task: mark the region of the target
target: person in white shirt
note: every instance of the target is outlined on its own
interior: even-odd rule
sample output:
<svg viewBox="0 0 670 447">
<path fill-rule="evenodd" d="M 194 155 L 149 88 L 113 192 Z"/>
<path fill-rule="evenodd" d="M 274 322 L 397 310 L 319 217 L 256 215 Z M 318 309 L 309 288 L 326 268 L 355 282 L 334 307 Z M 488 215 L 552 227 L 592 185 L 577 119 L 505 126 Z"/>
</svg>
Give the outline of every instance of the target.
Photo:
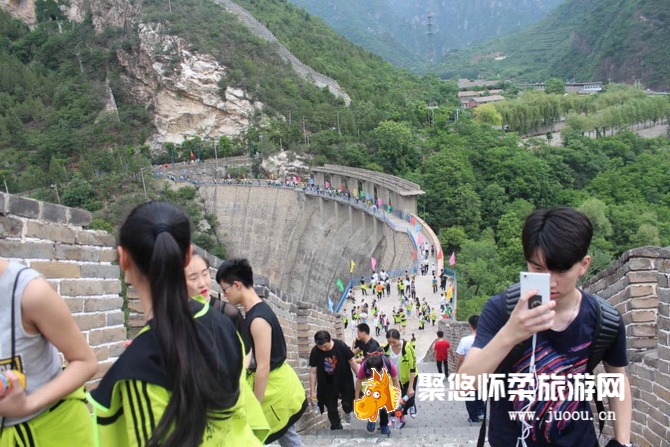
<svg viewBox="0 0 670 447">
<path fill-rule="evenodd" d="M 458 374 L 465 357 L 470 350 L 475 339 L 476 331 L 479 315 L 471 315 L 468 320 L 471 334 L 462 338 L 459 343 L 458 347 L 456 351 L 457 355 L 456 373 Z M 481 422 L 485 408 L 485 401 L 478 399 L 471 401 L 467 401 L 465 402 L 468 413 L 468 422 Z"/>
</svg>

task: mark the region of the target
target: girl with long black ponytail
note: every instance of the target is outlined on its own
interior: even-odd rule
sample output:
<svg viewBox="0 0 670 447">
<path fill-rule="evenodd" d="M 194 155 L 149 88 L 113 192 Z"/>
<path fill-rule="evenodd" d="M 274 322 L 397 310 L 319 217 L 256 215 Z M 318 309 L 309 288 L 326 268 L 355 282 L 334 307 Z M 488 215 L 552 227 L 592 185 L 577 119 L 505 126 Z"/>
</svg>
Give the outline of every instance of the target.
<svg viewBox="0 0 670 447">
<path fill-rule="evenodd" d="M 132 343 L 104 377 L 96 390 L 91 393 L 95 411 L 98 445 L 119 447 L 136 446 L 261 445 L 247 423 L 244 404 L 240 399 L 240 380 L 243 369 L 243 350 L 232 322 L 220 313 L 211 311 L 208 305 L 189 300 L 184 270 L 192 255 L 189 220 L 179 208 L 165 202 L 148 202 L 134 209 L 121 228 L 118 247 L 119 261 L 127 282 L 137 290 L 147 323 Z"/>
</svg>

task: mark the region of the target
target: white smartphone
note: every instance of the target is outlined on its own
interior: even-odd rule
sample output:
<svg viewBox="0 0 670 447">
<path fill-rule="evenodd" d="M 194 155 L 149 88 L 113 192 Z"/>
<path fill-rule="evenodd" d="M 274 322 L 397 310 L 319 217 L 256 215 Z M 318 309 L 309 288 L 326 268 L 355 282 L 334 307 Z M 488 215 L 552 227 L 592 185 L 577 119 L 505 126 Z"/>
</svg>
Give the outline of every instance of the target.
<svg viewBox="0 0 670 447">
<path fill-rule="evenodd" d="M 531 309 L 546 303 L 550 301 L 550 273 L 542 273 L 520 272 L 520 294 L 523 295 L 530 290 L 535 290 L 538 292 L 528 300 L 528 308 Z"/>
</svg>

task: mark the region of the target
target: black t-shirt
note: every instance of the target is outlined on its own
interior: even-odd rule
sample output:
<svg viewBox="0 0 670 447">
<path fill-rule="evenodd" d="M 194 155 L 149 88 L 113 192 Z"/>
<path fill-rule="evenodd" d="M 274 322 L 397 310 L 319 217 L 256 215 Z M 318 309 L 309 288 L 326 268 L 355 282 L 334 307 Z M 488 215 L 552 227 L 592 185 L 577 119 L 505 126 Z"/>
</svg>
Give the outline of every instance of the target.
<svg viewBox="0 0 670 447">
<path fill-rule="evenodd" d="M 381 347 L 377 341 L 371 337 L 367 343 L 362 342 L 362 341 L 357 339 L 355 342 L 355 348 L 358 348 L 362 350 L 363 355 L 366 355 L 372 352 L 377 352 L 382 351 Z"/>
<path fill-rule="evenodd" d="M 317 396 L 322 396 L 348 390 L 353 394 L 353 375 L 348 362 L 354 355 L 351 349 L 343 342 L 333 338 L 333 348 L 328 351 L 322 351 L 318 347 L 314 346 L 311 351 L 309 359 L 309 367 L 317 367 Z"/>
<path fill-rule="evenodd" d="M 586 366 L 597 318 L 597 302 L 582 291 L 582 298 L 578 315 L 566 329 L 560 332 L 549 330 L 538 333 L 535 352 L 537 374 L 566 376 L 586 373 Z M 576 416 L 584 414 L 592 415 L 589 401 L 559 401 L 534 402 L 529 410 L 535 413 L 535 419 L 530 437 L 526 440 L 528 447 L 537 447 L 541 446 L 556 447 L 590 446 L 595 445 L 597 439 L 593 422 L 589 420 L 582 420 Z M 521 433 L 521 422 L 511 421 L 509 411 L 523 411 L 528 400 L 511 400 L 507 397 L 500 400 L 491 400 L 489 434 L 489 441 L 492 447 L 506 447 L 516 445 L 516 441 Z M 507 321 L 507 316 L 503 295 L 499 294 L 488 300 L 484 307 L 478 323 L 476 336 L 472 347 L 484 348 Z M 625 327 L 621 323 L 617 338 L 604 357 L 604 361 L 615 367 L 627 366 Z M 532 346 L 512 368 L 512 373 L 528 373 Z M 564 415 L 560 421 L 553 416 L 558 412 L 576 413 L 575 420 L 568 420 Z"/>
<path fill-rule="evenodd" d="M 272 329 L 271 342 L 270 365 L 270 371 L 274 370 L 282 365 L 287 357 L 287 351 L 286 344 L 282 329 L 276 316 L 270 307 L 264 300 L 255 305 L 246 313 L 244 331 L 245 343 L 253 350 L 255 355 L 255 344 L 250 332 L 250 327 L 254 318 L 262 318 L 268 322 Z M 255 371 L 256 363 L 254 360 L 248 369 Z"/>
</svg>

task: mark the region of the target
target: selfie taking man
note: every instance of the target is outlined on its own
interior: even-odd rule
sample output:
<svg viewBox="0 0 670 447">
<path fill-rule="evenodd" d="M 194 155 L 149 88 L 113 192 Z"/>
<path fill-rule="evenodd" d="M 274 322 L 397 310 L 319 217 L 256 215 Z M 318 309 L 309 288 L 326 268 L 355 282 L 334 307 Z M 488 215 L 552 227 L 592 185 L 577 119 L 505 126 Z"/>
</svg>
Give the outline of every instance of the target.
<svg viewBox="0 0 670 447">
<path fill-rule="evenodd" d="M 617 373 L 623 382 L 623 396 L 609 397 L 609 409 L 616 417 L 611 419 L 616 437 L 607 446 L 630 446 L 631 414 L 631 390 L 624 368 L 627 364 L 625 330 L 621 317 L 610 304 L 577 288 L 577 282 L 588 270 L 591 260 L 587 253 L 593 232 L 591 223 L 585 215 L 571 208 L 561 207 L 547 210 L 536 210 L 526 220 L 522 233 L 523 250 L 529 272 L 550 273 L 550 301 L 532 309 L 528 309 L 528 300 L 538 292 L 533 289 L 519 296 L 515 306 L 510 305 L 511 289 L 488 300 L 479 319 L 474 343 L 458 373 L 481 377 L 495 372 L 532 374 L 534 368 L 540 382 L 576 382 L 575 376 L 586 374 L 594 365 L 591 345 L 602 346 L 599 330 L 606 324 L 613 328 L 610 341 L 600 351 L 606 373 Z M 509 389 L 538 390 L 537 384 L 515 385 L 508 375 L 505 388 L 508 395 L 489 399 L 490 409 L 489 442 L 492 447 L 529 446 L 573 447 L 577 446 L 592 447 L 599 446 L 593 418 L 580 416 L 591 415 L 589 399 L 576 397 L 571 400 L 566 396 L 543 396 L 540 392 L 529 398 L 517 394 L 510 402 Z M 527 421 L 520 421 L 517 411 L 534 415 Z M 603 322 L 603 314 L 610 316 L 608 324 Z"/>
</svg>

